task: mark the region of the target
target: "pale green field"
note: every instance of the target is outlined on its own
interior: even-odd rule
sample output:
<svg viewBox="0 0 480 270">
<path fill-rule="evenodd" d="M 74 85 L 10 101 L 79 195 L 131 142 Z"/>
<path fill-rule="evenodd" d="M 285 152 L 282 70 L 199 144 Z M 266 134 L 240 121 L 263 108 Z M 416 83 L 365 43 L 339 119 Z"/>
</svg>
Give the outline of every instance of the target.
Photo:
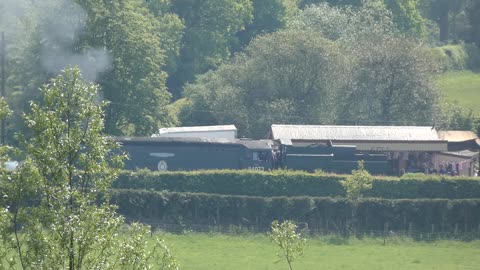
<svg viewBox="0 0 480 270">
<path fill-rule="evenodd" d="M 348 244 L 336 245 L 327 243 L 326 239 L 309 239 L 305 255 L 293 263 L 293 269 L 320 269 L 324 270 L 343 269 L 368 270 L 382 269 L 389 270 L 427 270 L 480 269 L 480 241 L 469 242 L 447 241 L 439 241 L 431 243 L 419 242 L 408 240 L 387 240 L 387 244 L 383 246 L 383 239 L 350 240 Z M 250 269 L 273 270 L 289 269 L 285 261 L 280 261 L 276 254 L 278 248 L 263 235 L 241 236 L 235 236 L 200 234 L 175 235 L 167 234 L 163 237 L 184 270 L 223 270 L 227 269 L 244 270 Z"/>
<path fill-rule="evenodd" d="M 478 113 L 480 113 L 480 73 L 475 73 L 471 71 L 462 71 L 460 72 L 449 72 L 444 74 L 439 78 L 438 83 L 440 89 L 447 99 L 453 101 L 458 101 L 458 103 L 466 108 L 472 109 Z"/>
</svg>

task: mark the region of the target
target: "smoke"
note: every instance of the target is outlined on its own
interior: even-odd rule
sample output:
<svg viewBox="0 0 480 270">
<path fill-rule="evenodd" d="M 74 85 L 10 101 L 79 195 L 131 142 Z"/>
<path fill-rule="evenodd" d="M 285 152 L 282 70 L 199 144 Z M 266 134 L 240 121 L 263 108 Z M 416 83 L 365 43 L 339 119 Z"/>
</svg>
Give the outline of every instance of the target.
<svg viewBox="0 0 480 270">
<path fill-rule="evenodd" d="M 36 31 L 35 35 L 29 35 L 40 39 L 40 62 L 42 67 L 47 73 L 56 75 L 62 70 L 68 67 L 78 66 L 81 70 L 84 78 L 89 81 L 96 81 L 98 75 L 107 70 L 111 65 L 111 58 L 105 48 L 74 48 L 78 41 L 79 35 L 85 30 L 87 18 L 86 12 L 78 5 L 71 0 L 0 0 L 3 4 L 0 8 L 0 23 L 4 24 L 11 30 L 6 34 L 19 37 L 26 36 L 23 32 L 31 30 L 22 27 L 22 22 L 28 18 L 30 25 L 33 18 Z M 3 16 L 3 14 L 8 14 L 8 16 Z"/>
<path fill-rule="evenodd" d="M 4 32 L 8 36 L 12 37 L 16 36 L 16 34 L 20 32 L 20 22 L 24 17 L 27 11 L 28 7 L 27 2 L 23 0 L 0 0 L 0 31 Z"/>
</svg>

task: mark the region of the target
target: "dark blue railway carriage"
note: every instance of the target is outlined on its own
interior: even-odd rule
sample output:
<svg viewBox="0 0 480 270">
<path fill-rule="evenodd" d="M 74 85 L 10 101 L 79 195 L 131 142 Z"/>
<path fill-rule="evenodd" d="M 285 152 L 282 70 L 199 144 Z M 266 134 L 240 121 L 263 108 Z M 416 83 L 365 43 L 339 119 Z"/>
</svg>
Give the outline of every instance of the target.
<svg viewBox="0 0 480 270">
<path fill-rule="evenodd" d="M 125 168 L 130 170 L 147 168 L 145 169 L 167 171 L 188 170 L 223 169 L 241 169 L 268 170 L 273 167 L 272 144 L 271 140 L 216 139 L 198 138 L 172 138 L 139 137 L 135 138 L 119 138 L 115 139 L 122 145 L 122 150 L 126 152 L 129 156 L 129 160 L 125 161 Z"/>
</svg>

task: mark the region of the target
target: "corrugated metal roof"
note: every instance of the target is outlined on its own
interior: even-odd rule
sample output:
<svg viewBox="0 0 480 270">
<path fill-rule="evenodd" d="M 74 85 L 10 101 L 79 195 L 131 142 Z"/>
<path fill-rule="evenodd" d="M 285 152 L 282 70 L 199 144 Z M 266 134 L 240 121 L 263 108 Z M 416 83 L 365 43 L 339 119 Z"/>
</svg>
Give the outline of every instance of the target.
<svg viewBox="0 0 480 270">
<path fill-rule="evenodd" d="M 439 137 L 444 140 L 446 140 L 449 142 L 463 142 L 473 140 L 478 140 L 477 136 L 474 132 L 470 131 L 438 131 Z"/>
<path fill-rule="evenodd" d="M 467 150 L 461 150 L 463 151 L 449 152 L 442 152 L 442 154 L 455 156 L 459 157 L 474 158 L 478 157 L 479 153 L 480 152 Z"/>
<path fill-rule="evenodd" d="M 271 125 L 272 139 L 310 140 L 362 141 L 435 141 L 442 142 L 443 140 L 439 136 L 436 130 L 431 127 L 421 126 L 344 126 L 322 125 Z"/>
</svg>

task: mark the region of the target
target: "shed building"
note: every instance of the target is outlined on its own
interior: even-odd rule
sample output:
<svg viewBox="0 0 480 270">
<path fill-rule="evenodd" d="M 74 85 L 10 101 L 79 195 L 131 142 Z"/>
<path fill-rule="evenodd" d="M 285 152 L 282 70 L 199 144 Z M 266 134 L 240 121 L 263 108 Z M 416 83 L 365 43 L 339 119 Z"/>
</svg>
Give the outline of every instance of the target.
<svg viewBox="0 0 480 270">
<path fill-rule="evenodd" d="M 345 126 L 323 125 L 272 125 L 267 138 L 275 140 L 287 140 L 291 141 L 293 145 L 298 144 L 326 144 L 330 143 L 342 145 L 355 145 L 358 152 L 369 153 L 387 153 L 390 161 L 391 174 L 400 174 L 404 172 L 421 172 L 429 170 L 438 170 L 440 164 L 435 164 L 434 156 L 438 153 L 448 151 L 448 144 L 447 140 L 441 138 L 434 128 L 425 126 Z"/>
<path fill-rule="evenodd" d="M 448 141 L 448 151 L 442 152 L 435 156 L 435 163 L 440 164 L 446 169 L 450 166 L 454 166 L 459 175 L 472 176 L 478 175 L 478 168 L 480 144 L 480 140 L 474 132 L 470 131 L 439 131 L 440 138 Z"/>
</svg>

